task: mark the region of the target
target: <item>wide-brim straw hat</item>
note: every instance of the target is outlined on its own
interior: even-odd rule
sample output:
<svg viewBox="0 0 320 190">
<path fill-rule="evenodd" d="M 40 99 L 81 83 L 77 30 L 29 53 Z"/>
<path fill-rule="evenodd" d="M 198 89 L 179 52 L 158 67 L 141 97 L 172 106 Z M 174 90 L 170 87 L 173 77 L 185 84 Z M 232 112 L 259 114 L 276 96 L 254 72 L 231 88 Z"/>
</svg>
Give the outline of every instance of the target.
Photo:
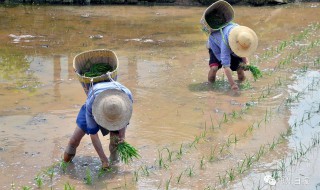
<svg viewBox="0 0 320 190">
<path fill-rule="evenodd" d="M 241 57 L 247 57 L 254 53 L 256 51 L 258 44 L 258 38 L 256 34 L 251 28 L 244 26 L 234 26 L 236 27 L 232 28 L 230 32 L 228 37 L 229 45 L 232 51 L 237 55 Z"/>
<path fill-rule="evenodd" d="M 124 91 L 116 89 L 111 89 L 103 91 L 99 94 L 95 98 L 92 109 L 92 111 L 95 121 L 102 127 L 110 131 L 116 131 L 121 129 L 127 126 L 129 122 L 132 115 L 132 102 Z"/>
<path fill-rule="evenodd" d="M 234 11 L 232 6 L 227 2 L 223 0 L 219 0 L 210 5 L 204 12 L 204 13 L 200 21 L 202 25 L 204 31 L 210 33 L 217 30 L 221 29 L 234 19 Z"/>
</svg>

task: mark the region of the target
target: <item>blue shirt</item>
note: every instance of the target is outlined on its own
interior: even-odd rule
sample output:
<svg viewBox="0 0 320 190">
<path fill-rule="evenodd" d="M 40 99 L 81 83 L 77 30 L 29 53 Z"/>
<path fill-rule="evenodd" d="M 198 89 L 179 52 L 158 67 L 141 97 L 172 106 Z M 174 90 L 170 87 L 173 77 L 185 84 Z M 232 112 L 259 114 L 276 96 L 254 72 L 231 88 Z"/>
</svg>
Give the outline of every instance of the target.
<svg viewBox="0 0 320 190">
<path fill-rule="evenodd" d="M 83 125 L 83 127 L 78 126 L 81 128 L 88 134 L 96 134 L 99 130 L 99 126 L 94 119 L 92 112 L 92 106 L 95 99 L 100 93 L 106 90 L 113 89 L 119 89 L 126 93 L 131 101 L 133 102 L 133 97 L 131 91 L 127 88 L 118 82 L 101 82 L 96 84 L 89 90 L 87 99 L 85 103 L 85 109 L 86 107 L 85 116 L 86 124 L 86 128 L 85 130 Z"/>
<path fill-rule="evenodd" d="M 234 54 L 230 48 L 229 46 L 228 37 L 230 32 L 232 28 L 233 28 L 238 25 L 234 23 L 230 23 L 220 30 L 212 32 L 209 37 L 208 42 L 208 44 L 210 48 L 213 52 L 216 57 L 221 63 L 223 67 L 230 67 L 231 65 L 231 54 Z"/>
</svg>

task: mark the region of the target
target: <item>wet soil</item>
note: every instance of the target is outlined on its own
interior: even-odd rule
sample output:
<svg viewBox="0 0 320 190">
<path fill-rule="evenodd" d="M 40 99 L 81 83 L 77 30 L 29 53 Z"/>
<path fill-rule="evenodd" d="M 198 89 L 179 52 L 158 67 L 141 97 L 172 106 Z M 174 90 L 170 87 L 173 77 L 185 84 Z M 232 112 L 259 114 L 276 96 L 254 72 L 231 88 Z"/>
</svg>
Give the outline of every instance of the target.
<svg viewBox="0 0 320 190">
<path fill-rule="evenodd" d="M 21 189 L 24 185 L 37 189 L 35 177 L 40 176 L 44 183 L 44 189 L 62 189 L 68 184 L 80 189 L 173 189 L 233 188 L 232 183 L 238 189 L 237 183 L 258 185 L 256 178 L 245 179 L 249 176 L 260 176 L 272 171 L 281 158 L 288 157 L 296 151 L 296 144 L 292 144 L 290 139 L 308 144 L 304 134 L 288 130 L 295 124 L 290 119 L 292 115 L 299 115 L 297 111 L 291 113 L 289 104 L 293 101 L 299 88 L 290 88 L 297 81 L 304 81 L 298 76 L 305 75 L 305 71 L 319 73 L 319 33 L 320 3 L 304 3 L 269 7 L 257 7 L 235 6 L 235 22 L 250 27 L 255 30 L 259 38 L 259 45 L 255 54 L 249 59 L 264 72 L 264 77 L 255 82 L 250 74 L 246 72 L 247 80 L 241 88 L 240 94 L 234 94 L 230 89 L 222 71 L 219 71 L 217 84 L 213 85 L 207 83 L 208 61 L 208 53 L 205 44 L 207 37 L 201 30 L 199 22 L 205 7 L 135 6 L 22 6 L 11 8 L 0 7 L 0 65 L 1 108 L 0 113 L 0 187 L 4 189 Z M 130 88 L 134 97 L 134 113 L 127 131 L 126 140 L 139 149 L 142 158 L 129 165 L 121 164 L 113 166 L 111 172 L 103 173 L 99 170 L 101 164 L 87 135 L 81 143 L 74 161 L 64 171 L 60 161 L 65 147 L 75 127 L 75 119 L 78 111 L 85 100 L 86 96 L 73 71 L 72 65 L 74 56 L 83 51 L 102 48 L 110 49 L 116 52 L 119 59 L 119 70 L 118 81 Z M 258 160 L 244 172 L 233 179 L 230 170 L 243 160 L 248 161 L 262 146 L 269 147 L 279 138 L 280 134 L 288 134 L 285 138 Z M 307 92 L 300 100 L 309 99 L 314 101 L 302 105 L 315 104 L 314 108 L 305 109 L 302 115 L 306 113 L 317 113 L 316 107 L 319 103 L 319 91 L 315 91 L 314 99 L 309 97 Z M 314 187 L 320 176 L 309 171 L 319 165 L 307 169 L 310 181 L 309 187 Z M 313 90 L 318 86 L 319 76 L 314 73 Z M 107 154 L 108 137 L 102 139 Z M 310 114 L 315 120 L 319 122 L 319 114 Z M 312 128 L 319 129 L 319 123 L 311 123 Z M 89 176 L 92 176 L 93 183 L 88 185 Z M 316 157 L 308 154 L 310 160 L 314 161 Z M 310 134 L 318 134 L 317 129 Z M 274 188 L 267 184 L 264 188 Z M 292 188 L 300 189 L 301 185 Z"/>
</svg>

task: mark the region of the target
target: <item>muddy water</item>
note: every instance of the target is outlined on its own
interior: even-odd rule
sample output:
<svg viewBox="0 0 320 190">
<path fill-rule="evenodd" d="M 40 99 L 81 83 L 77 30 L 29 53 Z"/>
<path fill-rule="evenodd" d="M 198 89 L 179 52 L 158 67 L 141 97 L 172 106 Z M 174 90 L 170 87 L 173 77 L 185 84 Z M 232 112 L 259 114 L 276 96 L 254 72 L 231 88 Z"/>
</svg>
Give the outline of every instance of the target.
<svg viewBox="0 0 320 190">
<path fill-rule="evenodd" d="M 77 7 L 47 6 L 21 6 L 12 8 L 0 8 L 0 50 L 1 103 L 0 114 L 0 157 L 1 173 L 0 184 L 3 189 L 26 186 L 36 187 L 35 176 L 42 176 L 45 188 L 63 189 L 67 182 L 78 189 L 110 189 L 117 188 L 140 189 L 166 189 L 167 187 L 179 189 L 202 189 L 221 185 L 221 177 L 237 162 L 258 151 L 261 146 L 270 143 L 289 128 L 288 120 L 290 113 L 283 104 L 289 95 L 287 86 L 292 83 L 292 73 L 301 68 L 301 63 L 313 62 L 319 55 L 319 45 L 309 51 L 287 70 L 267 74 L 256 83 L 248 72 L 247 77 L 251 88 L 241 90 L 241 94 L 236 95 L 230 91 L 221 70 L 219 74 L 220 85 L 212 86 L 206 83 L 208 68 L 208 54 L 205 48 L 206 35 L 201 32 L 199 20 L 205 7 L 179 7 L 99 6 Z M 72 63 L 74 55 L 83 51 L 102 48 L 114 50 L 119 58 L 119 72 L 118 80 L 132 90 L 134 97 L 134 113 L 127 132 L 127 141 L 139 149 L 142 157 L 129 166 L 121 164 L 113 167 L 113 171 L 99 176 L 100 162 L 92 146 L 88 137 L 84 138 L 77 152 L 77 156 L 65 173 L 56 165 L 61 160 L 61 156 L 75 125 L 75 118 L 80 107 L 87 97 L 73 72 Z M 292 35 L 300 33 L 311 24 L 319 22 L 320 14 L 320 3 L 310 3 L 270 7 L 249 7 L 235 6 L 236 22 L 253 28 L 259 37 L 259 47 L 252 60 L 259 59 L 266 51 L 284 41 L 289 40 Z M 281 58 L 301 46 L 294 46 L 286 50 L 259 62 L 259 67 L 267 73 L 275 68 Z M 283 142 L 263 159 L 267 163 L 285 156 L 294 149 L 289 142 Z M 278 83 L 277 88 L 260 102 L 256 101 L 268 88 Z M 306 40 L 305 44 L 319 38 L 319 31 L 311 34 Z M 91 172 L 94 184 L 86 185 L 87 171 Z M 47 171 L 53 165 L 55 170 L 53 180 L 47 175 Z M 240 113 L 247 104 L 255 108 L 250 109 L 240 116 L 234 113 Z M 208 157 L 214 149 L 215 160 L 210 163 Z M 247 133 L 253 124 L 256 128 L 251 134 Z M 236 146 L 229 143 L 236 138 Z M 105 138 L 103 142 L 106 146 L 109 140 Z M 173 160 L 168 159 L 171 152 Z"/>
</svg>

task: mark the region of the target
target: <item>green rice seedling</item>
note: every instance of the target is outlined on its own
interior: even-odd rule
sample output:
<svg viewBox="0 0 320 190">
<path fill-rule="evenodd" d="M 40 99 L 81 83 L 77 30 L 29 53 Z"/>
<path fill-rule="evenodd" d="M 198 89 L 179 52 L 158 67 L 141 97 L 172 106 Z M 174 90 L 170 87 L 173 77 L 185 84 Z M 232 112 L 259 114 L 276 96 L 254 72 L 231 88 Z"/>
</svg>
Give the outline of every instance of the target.
<svg viewBox="0 0 320 190">
<path fill-rule="evenodd" d="M 236 176 L 235 177 L 235 173 L 234 169 L 231 169 L 226 171 L 228 178 L 229 176 L 229 181 L 233 181 L 234 180 Z"/>
<path fill-rule="evenodd" d="M 31 187 L 29 186 L 22 186 L 22 190 L 31 190 Z"/>
<path fill-rule="evenodd" d="M 134 176 L 133 178 L 134 182 L 138 182 L 139 178 L 139 170 L 135 170 L 134 173 L 133 177 Z"/>
<path fill-rule="evenodd" d="M 186 170 L 188 176 L 191 177 L 195 175 L 194 170 L 194 164 L 192 167 L 188 167 Z"/>
<path fill-rule="evenodd" d="M 103 176 L 107 173 L 109 173 L 114 170 L 111 168 L 103 169 L 105 168 L 100 168 L 98 172 L 98 176 L 99 178 Z"/>
<path fill-rule="evenodd" d="M 262 121 L 262 120 L 257 123 L 257 128 L 260 128 Z"/>
<path fill-rule="evenodd" d="M 226 123 L 228 122 L 227 114 L 225 112 L 223 115 L 223 122 Z"/>
<path fill-rule="evenodd" d="M 70 162 L 66 162 L 63 160 L 62 159 L 59 163 L 60 168 L 62 169 L 63 173 L 66 173 L 67 167 L 69 166 Z"/>
<path fill-rule="evenodd" d="M 246 159 L 246 166 L 248 170 L 252 165 L 254 161 L 254 154 L 253 156 L 249 156 L 245 155 Z"/>
<path fill-rule="evenodd" d="M 205 162 L 204 157 L 203 155 L 200 161 L 200 169 L 204 169 L 205 167 Z"/>
<path fill-rule="evenodd" d="M 200 135 L 201 138 L 205 138 L 207 134 L 206 128 Z"/>
<path fill-rule="evenodd" d="M 238 161 L 237 166 L 237 170 L 238 174 L 243 174 L 245 170 L 244 165 L 245 167 L 246 159 L 244 159 L 241 163 L 241 165 Z"/>
<path fill-rule="evenodd" d="M 284 172 L 286 169 L 285 159 L 282 159 L 280 163 L 280 166 L 279 167 L 282 172 Z"/>
<path fill-rule="evenodd" d="M 253 132 L 254 124 L 250 125 L 247 129 L 244 134 L 244 136 L 247 136 L 248 133 L 252 133 Z"/>
<path fill-rule="evenodd" d="M 273 171 L 272 172 L 271 176 L 276 180 L 278 180 L 280 178 L 279 171 L 277 169 Z"/>
<path fill-rule="evenodd" d="M 269 145 L 269 149 L 270 151 L 274 150 L 275 146 L 276 148 L 277 143 L 277 141 L 276 143 L 274 139 L 272 143 L 272 144 Z"/>
<path fill-rule="evenodd" d="M 126 142 L 122 142 L 124 143 L 119 143 L 117 147 L 117 151 L 119 154 L 120 160 L 126 164 L 128 164 L 134 159 L 132 158 L 137 158 L 137 159 L 141 158 L 141 157 L 137 149 L 128 143 Z"/>
<path fill-rule="evenodd" d="M 267 95 L 270 95 L 271 93 L 271 88 L 268 82 L 267 93 Z"/>
<path fill-rule="evenodd" d="M 181 159 L 182 158 L 183 150 L 183 144 L 181 144 L 179 149 L 177 153 L 177 159 Z"/>
<path fill-rule="evenodd" d="M 181 181 L 182 175 L 183 175 L 185 171 L 182 171 L 177 178 L 177 183 L 179 184 Z"/>
<path fill-rule="evenodd" d="M 308 71 L 308 65 L 306 64 L 302 66 L 301 71 L 304 73 Z"/>
<path fill-rule="evenodd" d="M 161 151 L 159 149 L 158 152 L 158 164 L 159 168 L 167 168 L 167 166 L 164 161 L 162 155 Z"/>
<path fill-rule="evenodd" d="M 233 110 L 231 114 L 231 117 L 234 119 L 240 118 L 241 117 L 239 113 L 237 111 Z"/>
<path fill-rule="evenodd" d="M 48 168 L 45 173 L 47 173 L 45 174 L 49 177 L 51 184 L 53 182 L 54 172 L 54 166 L 52 166 Z"/>
<path fill-rule="evenodd" d="M 241 83 L 239 87 L 241 88 L 239 89 L 246 90 L 253 88 L 252 87 L 252 86 L 249 80 L 245 80 L 245 81 Z"/>
<path fill-rule="evenodd" d="M 68 181 L 64 186 L 64 190 L 75 190 L 75 187 L 71 186 Z"/>
<path fill-rule="evenodd" d="M 41 176 L 39 175 L 37 175 L 34 180 L 35 180 L 36 184 L 38 188 L 41 188 L 43 184 L 43 180 Z"/>
<path fill-rule="evenodd" d="M 145 165 L 140 167 L 143 174 L 143 175 L 148 176 L 150 175 L 150 172 L 148 166 Z"/>
<path fill-rule="evenodd" d="M 90 185 L 92 185 L 93 181 L 91 172 L 89 168 L 87 166 L 86 171 L 86 177 L 84 178 L 85 180 L 85 184 Z"/>
<path fill-rule="evenodd" d="M 172 177 L 171 175 L 170 177 L 166 182 L 166 190 L 169 190 L 170 185 Z"/>
<path fill-rule="evenodd" d="M 258 161 L 259 161 L 262 156 L 266 153 L 265 148 L 265 146 L 263 145 L 261 145 L 257 154 L 256 153 L 256 157 L 255 160 Z"/>
<path fill-rule="evenodd" d="M 225 143 L 226 147 L 230 147 L 232 143 L 231 139 L 230 141 L 230 136 L 233 134 L 229 135 L 228 139 L 227 137 L 227 142 Z"/>
<path fill-rule="evenodd" d="M 226 176 L 220 176 L 220 174 L 218 174 L 219 182 L 221 185 L 226 186 L 227 182 Z"/>
<path fill-rule="evenodd" d="M 163 148 L 166 150 L 167 150 L 168 154 L 168 159 L 166 159 L 170 162 L 172 162 L 172 159 L 173 151 L 171 151 L 167 148 Z"/>
<path fill-rule="evenodd" d="M 219 152 L 221 155 L 224 150 L 224 145 L 225 147 L 224 143 L 222 146 L 220 146 Z"/>
<path fill-rule="evenodd" d="M 239 137 L 238 139 L 236 134 L 235 133 L 234 140 L 234 144 L 238 144 L 236 143 L 240 141 Z"/>
<path fill-rule="evenodd" d="M 211 129 L 214 130 L 215 126 L 214 128 L 213 120 L 211 115 L 210 113 L 211 125 Z"/>
<path fill-rule="evenodd" d="M 213 149 L 212 145 L 211 148 L 209 157 L 208 161 L 209 159 L 209 162 L 211 162 L 215 161 L 216 158 L 214 154 L 217 146 L 213 147 L 215 148 Z"/>
</svg>

